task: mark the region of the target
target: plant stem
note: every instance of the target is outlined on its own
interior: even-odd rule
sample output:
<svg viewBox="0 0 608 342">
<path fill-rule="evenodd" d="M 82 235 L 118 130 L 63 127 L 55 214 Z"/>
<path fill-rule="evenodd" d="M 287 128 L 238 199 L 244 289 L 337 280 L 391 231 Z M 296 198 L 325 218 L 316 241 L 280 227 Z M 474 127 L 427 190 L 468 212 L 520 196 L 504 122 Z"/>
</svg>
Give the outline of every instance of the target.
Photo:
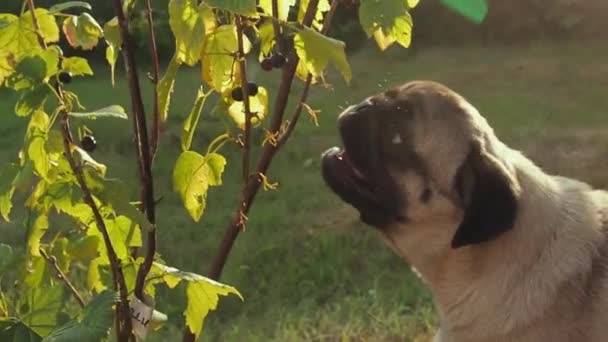
<svg viewBox="0 0 608 342">
<path fill-rule="evenodd" d="M 158 103 L 157 85 L 159 80 L 159 62 L 155 35 L 153 23 L 153 16 L 151 2 L 150 0 L 146 0 L 146 14 L 148 26 L 148 30 L 150 49 L 150 53 L 153 67 L 152 80 L 154 86 L 153 93 L 153 118 L 150 147 L 152 155 L 151 157 L 153 161 L 158 148 L 158 143 L 160 136 L 160 121 Z"/>
<path fill-rule="evenodd" d="M 285 53 L 281 34 L 281 27 L 279 21 L 278 4 L 278 0 L 273 0 L 271 1 L 272 11 L 272 15 L 274 20 L 272 22 L 275 35 L 275 41 L 278 47 L 278 49 L 281 53 Z"/>
<path fill-rule="evenodd" d="M 57 273 L 57 278 L 61 280 L 66 286 L 70 291 L 76 300 L 77 300 L 81 307 L 85 307 L 85 303 L 81 296 L 78 292 L 74 286 L 62 271 L 57 264 L 57 260 L 54 256 L 50 256 L 40 247 L 39 251 L 42 256 L 48 261 Z"/>
<path fill-rule="evenodd" d="M 133 125 L 136 142 L 136 148 L 138 159 L 140 180 L 143 191 L 143 205 L 148 220 L 152 225 L 152 231 L 148 232 L 147 241 L 147 249 L 144 261 L 138 270 L 134 294 L 141 300 L 143 300 L 143 290 L 145 279 L 151 268 L 156 248 L 155 217 L 155 207 L 153 181 L 151 170 L 151 160 L 152 156 L 148 138 L 146 119 L 138 76 L 136 62 L 126 16 L 122 8 L 122 0 L 113 0 L 114 10 L 118 20 L 120 32 L 123 43 L 122 53 L 128 82 L 132 108 L 133 112 Z"/>
<path fill-rule="evenodd" d="M 119 341 L 127 341 L 131 331 L 131 322 L 129 318 L 129 312 L 126 283 L 120 266 L 120 262 L 113 248 L 106 226 L 82 174 L 82 170 L 72 157 L 71 146 L 72 139 L 69 124 L 69 117 L 67 111 L 62 110 L 61 113 L 61 124 L 64 150 L 64 154 L 78 182 L 82 192 L 84 202 L 92 209 L 96 224 L 102 235 L 110 263 L 110 268 L 113 276 L 114 288 L 119 291 L 121 302 L 116 308 L 117 336 Z M 35 8 L 33 0 L 27 0 L 27 4 L 32 16 L 33 23 L 39 43 L 46 49 L 47 45 L 40 31 L 39 23 L 35 14 Z M 63 102 L 63 93 L 59 84 L 56 84 L 56 90 Z"/>
<path fill-rule="evenodd" d="M 238 49 L 237 58 L 239 62 L 239 67 L 244 110 L 245 120 L 244 141 L 243 148 L 242 171 L 243 182 L 246 182 L 249 177 L 250 173 L 249 160 L 250 162 L 250 141 L 251 121 L 252 115 L 250 109 L 249 92 L 247 74 L 247 65 L 243 45 L 243 23 L 244 19 L 240 15 L 236 19 L 237 37 Z"/>
</svg>

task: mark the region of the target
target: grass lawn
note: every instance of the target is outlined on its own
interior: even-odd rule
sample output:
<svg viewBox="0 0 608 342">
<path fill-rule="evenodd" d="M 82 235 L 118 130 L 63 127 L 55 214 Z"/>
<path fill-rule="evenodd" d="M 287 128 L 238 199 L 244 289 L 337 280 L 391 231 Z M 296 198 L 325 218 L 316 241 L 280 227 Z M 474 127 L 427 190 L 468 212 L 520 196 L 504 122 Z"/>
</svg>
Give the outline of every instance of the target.
<svg viewBox="0 0 608 342">
<path fill-rule="evenodd" d="M 353 80 L 348 88 L 334 73 L 328 79 L 334 90 L 313 89 L 309 105 L 321 110 L 319 128 L 304 116 L 291 140 L 275 160 L 268 175 L 270 181 L 281 184 L 277 190 L 260 193 L 250 215 L 246 231 L 239 236 L 221 281 L 238 287 L 246 302 L 233 298 L 222 299 L 219 310 L 210 315 L 205 324 L 204 341 L 286 341 L 309 340 L 422 341 L 429 336 L 436 321 L 430 296 L 404 263 L 382 246 L 372 230 L 359 223 L 356 212 L 343 204 L 325 188 L 320 176 L 319 157 L 321 152 L 338 141 L 335 128 L 336 116 L 344 107 L 389 86 L 413 79 L 431 79 L 445 83 L 466 97 L 485 115 L 500 137 L 511 145 L 522 150 L 550 172 L 580 178 L 598 186 L 608 186 L 606 148 L 608 139 L 608 47 L 605 42 L 538 43 L 527 47 L 461 48 L 436 48 L 413 53 L 397 49 L 382 54 L 370 48 L 351 57 Z M 240 161 L 235 146 L 224 148 L 228 161 L 223 187 L 210 190 L 207 209 L 200 223 L 191 222 L 171 186 L 172 166 L 180 151 L 179 136 L 183 120 L 192 104 L 200 81 L 198 68 L 180 72 L 168 123 L 162 138 L 162 145 L 154 168 L 157 194 L 164 197 L 157 212 L 160 253 L 169 264 L 184 270 L 205 273 L 238 200 Z M 134 188 L 138 183 L 129 121 L 98 120 L 86 125 L 94 130 L 98 143 L 94 158 L 108 165 L 109 175 L 128 180 Z M 91 109 L 117 103 L 129 108 L 128 95 L 121 73 L 116 88 L 111 88 L 107 67 L 98 65 L 96 78 L 76 80 L 69 87 L 77 91 L 83 104 Z M 14 95 L 0 92 L 0 161 L 13 160 L 22 141 L 26 120 L 13 116 Z M 170 315 L 170 324 L 151 337 L 150 341 L 177 341 L 182 327 L 183 296 L 161 290 L 158 309 Z M 212 138 L 222 132 L 222 124 L 211 113 L 215 100 L 208 102 L 193 145 L 195 150 L 204 151 Z M 14 245 L 23 244 L 25 232 L 18 217 L 12 223 L 0 223 L 0 236 Z M 279 73 L 264 73 L 253 64 L 250 77 L 273 90 Z M 297 86 L 292 98 L 300 97 Z M 145 95 L 150 95 L 150 87 L 146 84 Z"/>
</svg>

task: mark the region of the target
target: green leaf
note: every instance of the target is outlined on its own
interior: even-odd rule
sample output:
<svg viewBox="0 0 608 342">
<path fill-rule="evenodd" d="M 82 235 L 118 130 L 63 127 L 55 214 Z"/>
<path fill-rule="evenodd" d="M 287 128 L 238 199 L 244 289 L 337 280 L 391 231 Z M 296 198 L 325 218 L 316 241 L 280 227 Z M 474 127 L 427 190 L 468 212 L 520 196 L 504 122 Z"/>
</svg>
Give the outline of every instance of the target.
<svg viewBox="0 0 608 342">
<path fill-rule="evenodd" d="M 164 75 L 159 82 L 156 92 L 157 91 L 159 111 L 159 115 L 162 122 L 165 122 L 168 116 L 168 112 L 175 81 L 176 74 L 181 64 L 178 60 L 178 58 L 175 53 L 169 63 Z"/>
<path fill-rule="evenodd" d="M 173 176 L 174 190 L 179 193 L 186 209 L 194 221 L 199 221 L 206 207 L 206 200 L 208 187 L 221 184 L 221 177 L 226 161 L 224 157 L 216 153 L 211 153 L 205 157 L 193 151 L 186 151 L 181 153 L 175 165 Z"/>
<path fill-rule="evenodd" d="M 13 251 L 11 246 L 3 243 L 0 243 L 0 277 L 3 273 L 4 275 L 5 268 L 11 264 L 13 259 Z"/>
<path fill-rule="evenodd" d="M 200 59 L 206 33 L 212 30 L 215 26 L 215 16 L 209 7 L 204 3 L 197 5 L 198 1 L 192 0 L 171 0 L 169 4 L 169 20 L 171 28 L 175 37 L 177 61 L 182 62 L 190 66 L 195 65 Z"/>
<path fill-rule="evenodd" d="M 40 257 L 41 255 L 39 250 L 40 248 L 40 241 L 48 229 L 49 226 L 48 217 L 46 214 L 40 214 L 35 220 L 30 230 L 27 244 L 29 253 L 32 256 Z"/>
<path fill-rule="evenodd" d="M 93 75 L 93 72 L 88 62 L 85 58 L 77 57 L 70 57 L 62 60 L 62 70 L 69 72 L 74 76 Z"/>
<path fill-rule="evenodd" d="M 231 12 L 244 15 L 256 15 L 256 0 L 206 0 L 212 7 L 214 7 Z"/>
<path fill-rule="evenodd" d="M 28 311 L 21 313 L 22 321 L 38 334 L 42 336 L 48 335 L 53 329 L 57 322 L 57 314 L 61 311 L 64 292 L 64 286 L 61 282 L 55 285 L 47 287 L 37 287 L 29 289 L 27 292 L 23 293 L 22 298 L 26 298 Z"/>
<path fill-rule="evenodd" d="M 305 64 L 309 72 L 315 76 L 321 76 L 323 71 L 330 61 L 338 68 L 347 82 L 349 82 L 352 76 L 350 67 L 346 58 L 344 49 L 345 45 L 343 42 L 330 38 L 308 28 L 304 28 L 298 32 L 294 38 L 294 42 L 297 53 L 299 57 Z"/>
<path fill-rule="evenodd" d="M 329 11 L 331 7 L 328 0 L 319 0 L 314 18 L 313 17 L 312 27 L 313 27 L 320 31 L 322 29 L 323 17 L 323 13 Z M 298 10 L 298 22 L 302 23 L 306 12 L 309 5 L 309 0 L 301 0 Z M 369 1 L 371 0 L 366 0 Z"/>
<path fill-rule="evenodd" d="M 473 22 L 477 24 L 482 23 L 485 18 L 487 14 L 488 10 L 487 0 L 441 0 L 442 3 L 456 12 L 462 15 Z"/>
<path fill-rule="evenodd" d="M 62 12 L 68 9 L 77 8 L 83 8 L 88 10 L 92 10 L 92 6 L 88 3 L 83 1 L 69 1 L 54 5 L 49 8 L 49 13 L 53 14 Z"/>
<path fill-rule="evenodd" d="M 105 220 L 106 227 L 110 236 L 111 241 L 117 255 L 120 260 L 128 260 L 129 256 L 129 248 L 134 247 L 141 247 L 142 243 L 141 230 L 136 227 L 128 217 L 122 215 L 113 220 Z"/>
<path fill-rule="evenodd" d="M 11 317 L 6 319 L 0 319 L 0 341 L 4 341 L 25 342 L 38 342 L 42 341 L 41 336 L 20 321 Z"/>
<path fill-rule="evenodd" d="M 68 115 L 78 118 L 92 119 L 96 119 L 98 117 L 113 117 L 123 119 L 128 119 L 127 115 L 123 107 L 119 105 L 112 105 L 90 112 L 69 112 Z"/>
<path fill-rule="evenodd" d="M 5 163 L 0 170 L 0 214 L 4 219 L 5 221 L 9 222 L 9 214 L 11 210 L 12 206 L 12 197 L 14 193 L 15 189 L 15 184 L 20 172 L 20 168 L 19 165 L 12 163 Z"/>
<path fill-rule="evenodd" d="M 15 112 L 18 116 L 23 117 L 28 116 L 35 112 L 35 111 L 43 109 L 44 104 L 51 92 L 47 84 L 39 84 L 32 89 L 25 91 L 17 102 L 15 106 Z"/>
<path fill-rule="evenodd" d="M 379 1 L 373 0 L 363 0 L 359 8 L 359 20 L 362 27 L 369 37 L 374 37 L 377 43 L 382 50 L 397 42 L 404 47 L 409 47 L 411 41 L 412 19 L 409 13 L 409 9 L 417 4 L 417 1 L 391 0 L 383 0 Z"/>
<path fill-rule="evenodd" d="M 112 306 L 119 300 L 117 292 L 106 290 L 94 297 L 82 310 L 77 317 L 54 331 L 50 335 L 43 339 L 43 342 L 69 342 L 92 341 L 102 341 L 108 334 L 113 322 L 113 313 Z"/>
<path fill-rule="evenodd" d="M 63 31 L 69 44 L 73 47 L 77 48 L 79 47 L 85 50 L 93 49 L 98 43 L 99 39 L 103 36 L 103 29 L 91 15 L 85 12 L 77 16 L 71 16 L 65 19 L 63 23 Z"/>
<path fill-rule="evenodd" d="M 191 111 L 186 120 L 182 129 L 181 140 L 181 146 L 183 151 L 189 150 L 190 148 L 194 133 L 203 107 L 208 94 L 205 94 L 202 90 L 202 88 L 199 88 L 196 99 Z"/>
<path fill-rule="evenodd" d="M 239 63 L 237 63 L 233 55 L 238 49 L 237 33 L 235 25 L 231 24 L 229 25 L 221 25 L 208 35 L 202 58 L 202 74 L 203 78 L 212 88 L 221 93 L 228 89 L 233 89 L 235 85 L 240 84 L 240 80 Z M 248 53 L 251 48 L 251 43 L 244 34 L 243 39 L 243 45 L 244 53 Z"/>
<path fill-rule="evenodd" d="M 117 17 L 112 18 L 112 19 L 105 23 L 103 28 L 104 32 L 104 37 L 107 44 L 106 52 L 105 56 L 107 61 L 110 66 L 111 70 L 111 80 L 113 87 L 115 83 L 115 65 L 118 58 L 118 53 L 121 49 L 122 41 Z"/>
<path fill-rule="evenodd" d="M 291 6 L 295 6 L 296 2 L 295 0 L 277 0 L 278 14 L 278 19 L 282 21 L 287 21 L 288 16 L 289 12 Z M 260 0 L 259 5 L 263 10 L 265 14 L 271 15 L 273 14 L 272 9 L 272 0 Z"/>
</svg>

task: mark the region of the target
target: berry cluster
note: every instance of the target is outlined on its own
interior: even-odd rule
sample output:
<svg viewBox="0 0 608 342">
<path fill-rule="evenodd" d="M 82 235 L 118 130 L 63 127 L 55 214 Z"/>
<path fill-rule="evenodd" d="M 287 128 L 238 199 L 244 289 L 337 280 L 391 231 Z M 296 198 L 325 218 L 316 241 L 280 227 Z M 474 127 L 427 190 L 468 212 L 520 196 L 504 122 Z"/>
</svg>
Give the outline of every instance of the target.
<svg viewBox="0 0 608 342">
<path fill-rule="evenodd" d="M 237 87 L 232 90 L 231 95 L 233 100 L 238 102 L 243 101 L 243 92 L 242 87 Z M 257 95 L 258 91 L 258 85 L 254 83 L 250 82 L 247 85 L 247 92 L 249 96 L 253 96 Z"/>
<path fill-rule="evenodd" d="M 279 69 L 283 67 L 286 63 L 286 58 L 283 54 L 279 53 L 276 53 L 271 56 L 264 58 L 261 62 L 261 66 L 264 71 L 270 71 L 274 68 L 275 69 Z"/>
</svg>

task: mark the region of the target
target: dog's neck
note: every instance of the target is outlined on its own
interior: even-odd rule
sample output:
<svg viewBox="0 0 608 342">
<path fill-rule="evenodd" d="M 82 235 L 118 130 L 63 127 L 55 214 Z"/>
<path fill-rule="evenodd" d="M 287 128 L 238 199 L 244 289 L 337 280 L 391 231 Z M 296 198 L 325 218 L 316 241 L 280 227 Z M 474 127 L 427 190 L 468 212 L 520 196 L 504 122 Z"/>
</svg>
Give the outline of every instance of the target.
<svg viewBox="0 0 608 342">
<path fill-rule="evenodd" d="M 433 293 L 443 325 L 454 334 L 464 334 L 460 339 L 472 341 L 483 336 L 491 341 L 493 336 L 504 336 L 516 328 L 521 328 L 534 323 L 554 302 L 564 284 L 571 282 L 587 270 L 580 269 L 580 265 L 591 265 L 598 247 L 591 241 L 602 241 L 601 231 L 573 232 L 568 230 L 582 225 L 570 222 L 580 222 L 595 217 L 592 213 L 568 211 L 568 200 L 576 200 L 576 195 L 561 196 L 566 189 L 560 188 L 555 181 L 518 152 L 512 150 L 500 152 L 508 158 L 505 162 L 514 172 L 522 188 L 520 209 L 514 229 L 489 242 L 457 249 L 450 248 L 450 239 L 455 229 L 452 222 L 445 222 L 445 226 L 409 228 L 412 235 L 396 241 L 391 237 L 389 242 L 420 274 Z M 527 312 L 517 317 L 511 313 Z M 592 221 L 586 227 L 598 226 Z M 559 253 L 567 247 L 568 254 Z M 595 210 L 590 202 L 589 210 Z M 418 247 L 426 245 L 423 251 Z M 549 273 L 543 270 L 557 270 Z"/>
</svg>

